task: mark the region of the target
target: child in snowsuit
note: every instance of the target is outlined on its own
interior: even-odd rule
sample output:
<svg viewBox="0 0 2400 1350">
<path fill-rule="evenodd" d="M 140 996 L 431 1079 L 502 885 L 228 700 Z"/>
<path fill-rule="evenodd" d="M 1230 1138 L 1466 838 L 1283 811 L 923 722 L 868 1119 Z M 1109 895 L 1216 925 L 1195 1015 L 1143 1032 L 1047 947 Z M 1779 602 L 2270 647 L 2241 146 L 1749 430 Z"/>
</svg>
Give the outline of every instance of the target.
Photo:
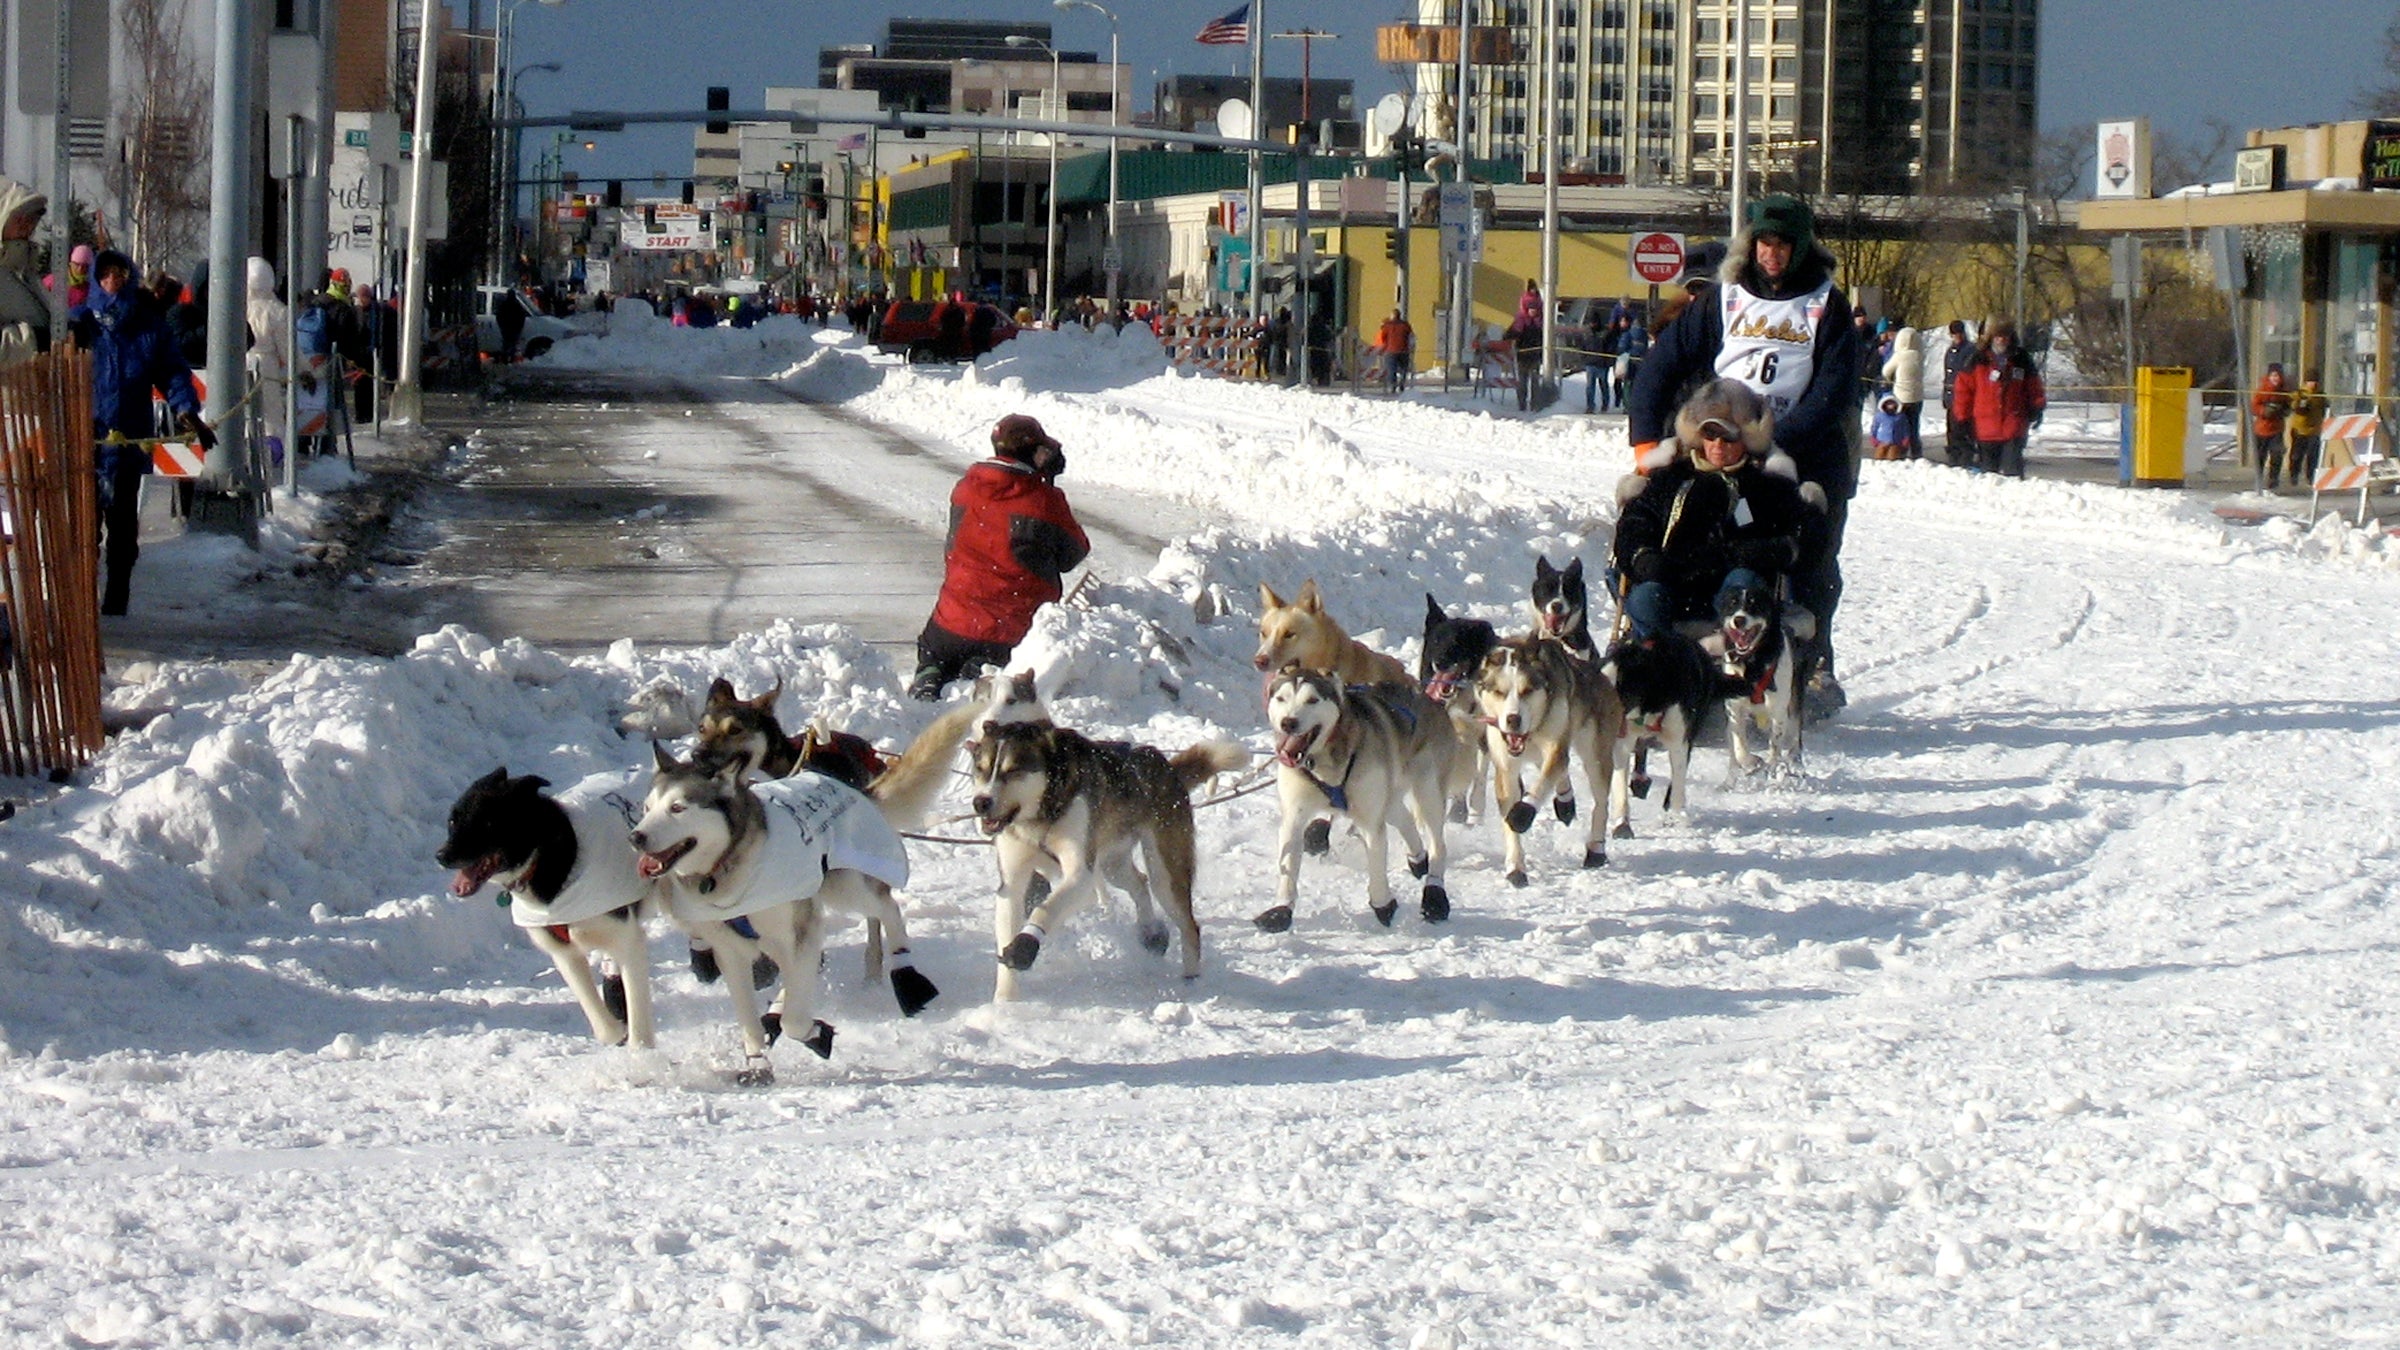
<svg viewBox="0 0 2400 1350">
<path fill-rule="evenodd" d="M 1870 440 L 1874 459 L 1882 461 L 1910 458 L 1911 437 L 1907 419 L 1896 396 L 1887 393 L 1882 398 L 1874 415 L 1870 432 Z"/>
</svg>

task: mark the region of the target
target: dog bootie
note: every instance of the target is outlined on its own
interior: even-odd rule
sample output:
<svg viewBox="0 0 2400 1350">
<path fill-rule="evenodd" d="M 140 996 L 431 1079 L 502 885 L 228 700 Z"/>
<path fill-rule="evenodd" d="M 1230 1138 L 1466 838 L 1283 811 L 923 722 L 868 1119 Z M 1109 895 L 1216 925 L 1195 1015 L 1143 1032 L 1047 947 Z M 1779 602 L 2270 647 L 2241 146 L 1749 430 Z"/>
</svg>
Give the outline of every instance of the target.
<svg viewBox="0 0 2400 1350">
<path fill-rule="evenodd" d="M 941 698 L 944 685 L 939 667 L 927 665 L 918 669 L 907 692 L 912 699 L 923 702 L 938 702 Z"/>
<path fill-rule="evenodd" d="M 1804 721 L 1808 723 L 1821 722 L 1834 716 L 1847 705 L 1846 695 L 1838 681 L 1829 670 L 1819 669 L 1810 679 L 1803 692 L 1802 707 Z"/>
</svg>

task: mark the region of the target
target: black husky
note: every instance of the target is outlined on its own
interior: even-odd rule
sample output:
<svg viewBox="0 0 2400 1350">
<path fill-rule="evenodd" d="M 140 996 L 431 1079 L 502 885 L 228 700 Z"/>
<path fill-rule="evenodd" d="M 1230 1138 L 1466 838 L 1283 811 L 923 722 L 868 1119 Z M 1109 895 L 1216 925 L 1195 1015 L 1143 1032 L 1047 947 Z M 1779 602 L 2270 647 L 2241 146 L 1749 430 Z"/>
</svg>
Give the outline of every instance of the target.
<svg viewBox="0 0 2400 1350">
<path fill-rule="evenodd" d="M 1553 567 L 1545 557 L 1538 557 L 1530 597 L 1537 635 L 1562 642 L 1575 656 L 1593 660 L 1597 654 L 1588 626 L 1588 598 L 1581 557 L 1573 558 L 1563 570 Z"/>
</svg>

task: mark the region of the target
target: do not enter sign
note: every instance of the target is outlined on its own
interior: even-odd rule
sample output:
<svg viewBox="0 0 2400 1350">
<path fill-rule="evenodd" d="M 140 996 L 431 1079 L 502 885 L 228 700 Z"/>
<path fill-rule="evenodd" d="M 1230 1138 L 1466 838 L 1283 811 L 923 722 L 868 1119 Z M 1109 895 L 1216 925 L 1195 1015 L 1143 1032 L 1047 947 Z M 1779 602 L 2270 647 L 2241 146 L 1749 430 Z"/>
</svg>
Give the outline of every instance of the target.
<svg viewBox="0 0 2400 1350">
<path fill-rule="evenodd" d="M 1651 285 L 1671 285 L 1681 277 L 1685 267 L 1684 237 L 1680 234 L 1651 232 L 1634 236 L 1629 255 L 1634 280 Z"/>
</svg>

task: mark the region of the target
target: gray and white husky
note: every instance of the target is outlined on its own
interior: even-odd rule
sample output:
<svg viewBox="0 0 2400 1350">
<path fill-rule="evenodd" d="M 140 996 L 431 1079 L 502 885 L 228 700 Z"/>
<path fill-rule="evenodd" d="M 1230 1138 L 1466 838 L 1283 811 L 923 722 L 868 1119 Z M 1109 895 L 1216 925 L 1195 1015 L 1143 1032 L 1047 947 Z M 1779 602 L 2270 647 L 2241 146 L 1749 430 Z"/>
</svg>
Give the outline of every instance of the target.
<svg viewBox="0 0 2400 1350">
<path fill-rule="evenodd" d="M 811 1015 L 828 913 L 845 913 L 880 924 L 888 942 L 889 979 L 905 1015 L 915 1015 L 939 992 L 913 965 L 904 917 L 891 892 L 909 878 L 907 856 L 896 831 L 916 828 L 948 779 L 949 764 L 972 719 L 964 707 L 935 720 L 865 794 L 826 776 L 806 772 L 760 785 L 746 781 L 747 761 L 737 758 L 713 769 L 676 758 L 654 745 L 657 769 L 630 837 L 642 876 L 662 879 L 667 912 L 680 927 L 718 952 L 744 1046 L 745 1066 L 736 1079 L 750 1085 L 774 1081 L 767 1048 L 785 1021 L 808 1028 L 802 1042 L 821 1057 L 830 1057 L 834 1030 Z M 758 1010 L 752 963 L 762 951 L 782 973 L 783 988 L 771 1019 Z"/>
<path fill-rule="evenodd" d="M 1411 680 L 1345 687 L 1333 675 L 1286 666 L 1268 686 L 1265 715 L 1275 741 L 1281 817 L 1277 903 L 1253 918 L 1268 933 L 1289 930 L 1297 894 L 1303 830 L 1311 818 L 1328 807 L 1351 818 L 1365 847 L 1370 908 L 1382 925 L 1392 924 L 1399 904 L 1390 896 L 1387 872 L 1387 830 L 1398 829 L 1406 846 L 1410 873 L 1425 879 L 1419 911 L 1428 922 L 1446 921 L 1451 911 L 1446 886 L 1446 779 L 1457 758 L 1457 744 L 1449 713 Z"/>
<path fill-rule="evenodd" d="M 1582 863 L 1587 869 L 1607 863 L 1602 806 L 1610 800 L 1616 745 L 1623 714 L 1616 690 L 1594 664 L 1575 658 L 1561 642 L 1534 637 L 1518 637 L 1496 643 L 1477 676 L 1477 698 L 1493 770 L 1494 803 L 1503 811 L 1505 860 L 1511 885 L 1526 886 L 1523 839 L 1538 814 L 1534 802 L 1551 797 L 1560 820 L 1571 824 L 1577 808 L 1568 786 L 1570 756 L 1581 760 L 1593 794 Z M 1529 790 L 1524 779 L 1529 768 L 1535 777 Z"/>
<path fill-rule="evenodd" d="M 1037 690 L 1035 673 L 1026 671 L 1006 675 L 994 673 L 979 678 L 974 690 L 975 702 L 981 706 L 976 725 L 978 737 L 1000 726 L 1023 725 L 1046 729 L 1058 725 Z M 1143 945 L 1154 952 L 1163 952 L 1169 943 L 1166 927 L 1155 919 L 1153 885 L 1140 864 L 1141 849 L 1129 846 L 1109 853 L 1096 863 L 1105 883 L 1132 899 Z M 1039 851 L 1031 858 L 1035 872 L 1028 885 L 1027 903 L 1037 905 L 1047 898 L 1062 874 L 1058 859 Z"/>
<path fill-rule="evenodd" d="M 1123 742 L 1095 742 L 1068 728 L 1016 722 L 985 725 L 971 756 L 972 804 L 983 832 L 994 839 L 1003 875 L 994 921 L 999 967 L 994 999 L 1007 1002 L 1019 996 L 1019 973 L 1032 968 L 1047 937 L 1099 895 L 1101 877 L 1130 875 L 1132 854 L 1141 853 L 1146 884 L 1132 888 L 1142 945 L 1156 954 L 1166 951 L 1169 933 L 1152 908 L 1152 892 L 1180 932 L 1184 978 L 1199 975 L 1200 934 L 1192 903 L 1196 866 L 1196 838 L 1190 793 L 1210 777 L 1246 765 L 1248 752 L 1230 742 L 1205 742 L 1170 756 L 1152 747 Z M 1027 913 L 1028 891 L 1037 872 L 1054 869 L 1058 880 L 1051 894 Z"/>
</svg>

